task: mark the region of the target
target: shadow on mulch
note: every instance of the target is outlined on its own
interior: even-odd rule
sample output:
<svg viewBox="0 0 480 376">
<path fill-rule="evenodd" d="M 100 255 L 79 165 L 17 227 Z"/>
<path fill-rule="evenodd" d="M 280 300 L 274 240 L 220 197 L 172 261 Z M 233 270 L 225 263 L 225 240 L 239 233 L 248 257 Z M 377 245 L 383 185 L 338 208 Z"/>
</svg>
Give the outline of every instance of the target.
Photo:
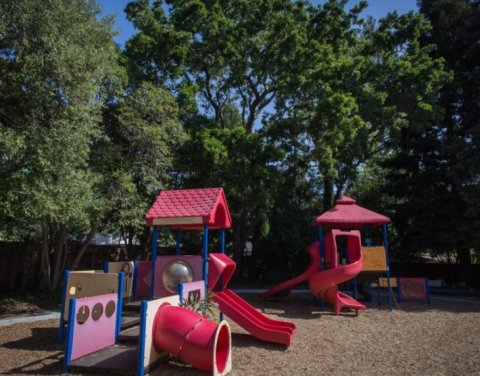
<svg viewBox="0 0 480 376">
<path fill-rule="evenodd" d="M 27 363 L 23 363 L 21 358 L 18 359 L 18 366 L 5 372 L 5 374 L 9 374 L 13 375 L 20 374 L 45 375 L 59 375 L 63 374 L 62 367 L 62 363 L 64 358 L 63 347 L 60 345 L 56 344 L 57 330 L 56 328 L 32 328 L 32 334 L 31 336 L 14 341 L 4 343 L 3 346 L 8 349 L 19 350 L 54 352 L 56 353 L 32 361 L 27 361 Z M 43 338 L 40 343 L 39 338 Z"/>
<path fill-rule="evenodd" d="M 40 360 L 36 360 L 25 364 L 20 365 L 17 367 L 7 371 L 3 374 L 8 375 L 28 374 L 35 375 L 64 375 L 62 366 L 63 358 L 63 352 L 52 355 L 45 357 Z"/>
<path fill-rule="evenodd" d="M 3 344 L 4 347 L 10 349 L 15 349 L 37 351 L 63 351 L 63 346 L 56 343 L 58 328 L 32 328 L 32 335 L 29 337 L 20 339 L 16 341 L 7 342 Z M 39 343 L 39 338 L 43 339 L 41 343 Z"/>
<path fill-rule="evenodd" d="M 318 304 L 312 295 L 306 294 L 296 294 L 292 297 L 280 298 L 265 300 L 259 298 L 253 294 L 241 294 L 245 299 L 256 308 L 268 315 L 273 314 L 286 319 L 317 319 L 323 315 L 334 315 L 333 311 L 328 303 Z M 476 298 L 471 298 L 466 301 L 460 301 L 453 297 L 452 300 L 437 299 L 433 295 L 430 305 L 425 302 L 408 301 L 397 303 L 393 302 L 393 310 L 402 310 L 408 312 L 417 312 L 433 310 L 456 313 L 468 313 L 480 311 L 480 300 Z M 359 299 L 360 302 L 366 305 L 366 310 L 380 310 L 388 313 L 388 302 L 384 296 L 380 307 L 375 300 L 371 302 Z M 356 317 L 355 311 L 342 311 L 340 315 L 347 317 Z"/>
</svg>

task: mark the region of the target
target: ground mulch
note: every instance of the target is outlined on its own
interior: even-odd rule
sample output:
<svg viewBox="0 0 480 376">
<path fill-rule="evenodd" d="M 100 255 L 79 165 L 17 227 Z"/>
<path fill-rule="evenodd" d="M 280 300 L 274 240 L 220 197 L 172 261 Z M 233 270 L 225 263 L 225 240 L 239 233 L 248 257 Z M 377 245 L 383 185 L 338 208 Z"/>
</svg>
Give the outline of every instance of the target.
<svg viewBox="0 0 480 376">
<path fill-rule="evenodd" d="M 297 334 L 292 345 L 288 348 L 259 341 L 247 334 L 235 324 L 231 323 L 233 335 L 233 375 L 343 375 L 480 375 L 480 301 L 466 302 L 455 300 L 432 299 L 432 304 L 416 303 L 402 303 L 401 308 L 389 313 L 385 306 L 369 303 L 366 311 L 361 311 L 357 317 L 354 313 L 346 313 L 335 317 L 328 308 L 318 307 L 309 295 L 294 295 L 293 299 L 263 302 L 252 296 L 246 297 L 253 305 L 272 317 L 292 321 L 297 325 Z M 56 344 L 57 320 L 51 320 L 0 327 L 0 375 L 62 375 L 63 348 Z M 206 375 L 187 366 L 171 363 L 160 366 L 152 375 Z"/>
</svg>

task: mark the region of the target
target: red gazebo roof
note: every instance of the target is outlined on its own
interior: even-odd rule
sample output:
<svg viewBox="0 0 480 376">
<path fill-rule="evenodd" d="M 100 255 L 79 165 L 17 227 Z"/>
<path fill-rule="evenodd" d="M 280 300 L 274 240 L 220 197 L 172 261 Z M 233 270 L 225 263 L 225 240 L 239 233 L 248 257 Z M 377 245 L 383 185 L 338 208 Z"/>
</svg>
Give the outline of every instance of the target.
<svg viewBox="0 0 480 376">
<path fill-rule="evenodd" d="M 379 226 L 390 222 L 390 218 L 370 210 L 357 205 L 355 200 L 343 195 L 340 199 L 338 199 L 333 207 L 316 218 L 314 223 L 317 225 L 321 225 L 333 228 L 351 228 Z"/>
<path fill-rule="evenodd" d="M 210 229 L 227 228 L 231 228 L 231 218 L 223 188 L 207 188 L 203 189 L 173 190 L 160 192 L 146 216 L 146 222 L 148 226 L 157 225 L 168 225 L 173 228 L 184 229 L 202 229 L 204 224 L 208 224 Z"/>
</svg>

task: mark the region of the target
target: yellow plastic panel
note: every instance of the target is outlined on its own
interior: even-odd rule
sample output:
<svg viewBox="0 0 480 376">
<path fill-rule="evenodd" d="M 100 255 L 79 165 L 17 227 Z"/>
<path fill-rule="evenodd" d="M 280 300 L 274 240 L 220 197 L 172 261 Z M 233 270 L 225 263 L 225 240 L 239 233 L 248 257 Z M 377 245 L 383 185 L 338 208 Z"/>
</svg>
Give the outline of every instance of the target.
<svg viewBox="0 0 480 376">
<path fill-rule="evenodd" d="M 362 271 L 368 271 L 383 272 L 387 271 L 386 254 L 385 248 L 382 246 L 377 246 L 375 247 L 362 247 L 363 263 L 363 267 Z"/>
</svg>

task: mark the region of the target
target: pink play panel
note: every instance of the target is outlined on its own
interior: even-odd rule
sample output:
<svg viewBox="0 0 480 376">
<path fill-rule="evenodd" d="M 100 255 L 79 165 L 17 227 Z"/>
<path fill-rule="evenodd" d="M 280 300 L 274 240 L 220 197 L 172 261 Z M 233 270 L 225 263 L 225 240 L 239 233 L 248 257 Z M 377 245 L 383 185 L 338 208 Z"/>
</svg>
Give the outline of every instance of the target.
<svg viewBox="0 0 480 376">
<path fill-rule="evenodd" d="M 181 297 L 182 302 L 183 301 L 190 301 L 192 298 L 197 301 L 202 300 L 205 298 L 205 284 L 203 280 L 199 280 L 201 281 L 197 281 L 183 284 L 183 289 Z"/>
<path fill-rule="evenodd" d="M 409 300 L 414 301 L 423 300 L 427 300 L 426 282 L 425 278 L 400 278 L 400 285 L 401 299 L 407 301 Z"/>
<path fill-rule="evenodd" d="M 107 294 L 92 297 L 80 298 L 76 300 L 76 306 L 75 319 L 73 329 L 72 353 L 71 358 L 73 360 L 115 344 L 115 331 L 116 317 L 118 298 L 117 294 Z"/>
</svg>

